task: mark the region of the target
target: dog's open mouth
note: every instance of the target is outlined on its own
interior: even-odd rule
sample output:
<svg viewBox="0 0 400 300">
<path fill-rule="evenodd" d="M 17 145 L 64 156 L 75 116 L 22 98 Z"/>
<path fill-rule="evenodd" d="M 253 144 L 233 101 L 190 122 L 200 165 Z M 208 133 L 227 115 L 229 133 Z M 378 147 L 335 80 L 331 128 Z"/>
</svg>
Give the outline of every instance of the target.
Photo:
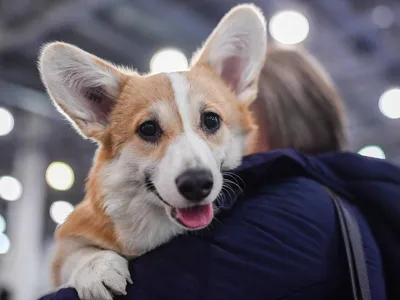
<svg viewBox="0 0 400 300">
<path fill-rule="evenodd" d="M 178 222 L 185 227 L 192 229 L 198 229 L 202 228 L 206 226 L 210 223 L 213 218 L 213 211 L 212 202 L 204 205 L 199 205 L 186 208 L 172 208 L 171 212 L 171 216 Z"/>
<path fill-rule="evenodd" d="M 153 193 L 165 204 L 169 207 L 168 211 L 173 219 L 182 226 L 183 226 L 189 229 L 200 229 L 205 227 L 212 221 L 214 213 L 212 203 L 202 205 L 198 205 L 185 208 L 177 208 L 173 207 L 161 197 L 150 178 L 150 176 L 146 176 L 146 186 L 149 191 Z"/>
</svg>

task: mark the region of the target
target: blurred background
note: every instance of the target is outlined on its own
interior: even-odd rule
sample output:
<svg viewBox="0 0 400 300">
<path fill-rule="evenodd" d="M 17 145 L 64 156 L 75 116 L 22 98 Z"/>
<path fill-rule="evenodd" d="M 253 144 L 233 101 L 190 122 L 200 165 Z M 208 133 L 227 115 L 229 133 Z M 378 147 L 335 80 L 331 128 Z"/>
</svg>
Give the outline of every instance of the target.
<svg viewBox="0 0 400 300">
<path fill-rule="evenodd" d="M 155 71 L 171 71 L 187 67 L 188 59 L 226 12 L 241 1 L 231 0 L 139 0 L 133 1 L 101 0 L 0 0 L 0 289 L 5 289 L 13 297 L 0 299 L 33 300 L 49 290 L 48 259 L 53 232 L 83 197 L 85 178 L 92 160 L 95 145 L 80 138 L 53 108 L 42 86 L 36 66 L 39 49 L 45 42 L 59 40 L 71 43 L 110 61 L 132 67 L 142 72 Z M 302 45 L 319 59 L 333 78 L 346 102 L 349 118 L 351 151 L 400 163 L 400 0 L 262 0 L 254 2 L 262 8 L 269 21 L 269 42 Z"/>
</svg>

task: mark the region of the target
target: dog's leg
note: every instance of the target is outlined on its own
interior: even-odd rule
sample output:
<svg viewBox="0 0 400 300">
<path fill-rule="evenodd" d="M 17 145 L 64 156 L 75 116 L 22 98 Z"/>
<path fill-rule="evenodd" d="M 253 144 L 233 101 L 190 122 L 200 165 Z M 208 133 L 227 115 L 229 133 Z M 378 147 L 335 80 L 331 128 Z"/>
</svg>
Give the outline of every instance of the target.
<svg viewBox="0 0 400 300">
<path fill-rule="evenodd" d="M 81 300 L 112 300 L 114 295 L 126 294 L 126 286 L 127 282 L 132 283 L 129 272 L 127 259 L 112 251 L 100 249 L 78 241 L 69 239 L 60 241 L 58 253 L 53 265 L 55 276 L 59 278 L 59 284 L 64 287 L 68 286 L 76 289 Z"/>
</svg>

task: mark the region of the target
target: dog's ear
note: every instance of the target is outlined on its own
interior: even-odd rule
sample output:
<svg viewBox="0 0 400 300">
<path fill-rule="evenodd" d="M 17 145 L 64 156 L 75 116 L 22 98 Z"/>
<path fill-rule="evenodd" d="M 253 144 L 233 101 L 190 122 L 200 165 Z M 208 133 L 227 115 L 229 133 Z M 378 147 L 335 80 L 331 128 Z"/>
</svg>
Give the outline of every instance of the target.
<svg viewBox="0 0 400 300">
<path fill-rule="evenodd" d="M 229 85 L 236 94 L 238 99 L 243 103 L 249 104 L 256 98 L 257 92 L 258 78 L 265 60 L 267 39 L 265 18 L 261 12 L 256 6 L 249 4 L 243 4 L 235 7 L 228 12 L 220 22 L 209 37 L 202 48 L 195 55 L 192 61 L 192 66 L 207 64 L 211 68 Z"/>
<path fill-rule="evenodd" d="M 56 42 L 46 45 L 43 49 L 40 58 L 39 67 L 42 80 L 49 94 L 57 108 L 68 118 L 78 131 L 85 137 L 91 138 L 99 140 L 102 133 L 108 124 L 109 120 L 109 115 L 119 94 L 126 75 L 110 64 L 74 46 L 64 43 Z"/>
</svg>

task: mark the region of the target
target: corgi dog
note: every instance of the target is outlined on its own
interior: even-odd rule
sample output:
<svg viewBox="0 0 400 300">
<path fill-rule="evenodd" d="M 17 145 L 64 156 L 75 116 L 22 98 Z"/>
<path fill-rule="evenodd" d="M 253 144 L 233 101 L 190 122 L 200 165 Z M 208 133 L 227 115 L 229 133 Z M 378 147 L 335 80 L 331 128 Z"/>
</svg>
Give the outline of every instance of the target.
<svg viewBox="0 0 400 300">
<path fill-rule="evenodd" d="M 98 147 L 88 178 L 85 197 L 56 232 L 56 252 L 52 267 L 55 286 L 69 286 L 76 289 L 81 299 L 90 300 L 112 299 L 113 295 L 125 294 L 126 285 L 131 282 L 127 259 L 135 258 L 186 231 L 201 229 L 209 225 L 214 216 L 214 202 L 221 193 L 223 185 L 223 171 L 239 167 L 243 156 L 249 152 L 256 127 L 248 108 L 257 95 L 258 81 L 266 52 L 266 22 L 260 10 L 252 4 L 243 4 L 235 7 L 225 15 L 201 48 L 196 52 L 188 69 L 180 72 L 141 75 L 125 68 L 117 67 L 74 46 L 59 41 L 45 45 L 41 53 L 39 65 L 42 80 L 54 104 L 83 137 L 97 141 Z"/>
</svg>

